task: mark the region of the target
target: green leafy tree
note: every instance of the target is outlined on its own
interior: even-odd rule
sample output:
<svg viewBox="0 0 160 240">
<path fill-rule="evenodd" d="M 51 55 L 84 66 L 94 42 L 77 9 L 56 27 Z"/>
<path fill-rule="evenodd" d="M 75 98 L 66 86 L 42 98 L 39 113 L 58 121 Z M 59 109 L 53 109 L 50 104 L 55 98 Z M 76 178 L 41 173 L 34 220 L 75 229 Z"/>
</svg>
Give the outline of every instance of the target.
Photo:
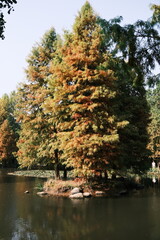
<svg viewBox="0 0 160 240">
<path fill-rule="evenodd" d="M 146 82 L 148 77 L 149 81 L 154 76 L 153 71 L 155 68 L 156 64 L 160 64 L 160 58 L 159 54 L 160 48 L 160 37 L 159 32 L 157 28 L 157 24 L 152 21 L 154 17 L 146 21 L 139 20 L 133 24 L 129 24 L 122 26 L 121 21 L 123 20 L 122 16 L 108 21 L 104 19 L 98 18 L 98 22 L 101 26 L 103 30 L 102 31 L 104 35 L 104 41 L 103 45 L 104 49 L 112 53 L 112 55 L 128 63 L 128 66 L 136 72 L 137 76 L 134 80 L 133 84 L 136 85 L 144 83 L 144 79 Z"/>
<path fill-rule="evenodd" d="M 157 159 L 159 162 L 160 156 L 160 93 L 160 81 L 153 89 L 149 89 L 147 93 L 147 99 L 150 106 L 151 112 L 151 121 L 148 128 L 150 139 L 148 146 L 152 153 L 152 157 L 153 159 Z"/>
<path fill-rule="evenodd" d="M 2 165 L 2 166 L 6 167 L 17 166 L 17 162 L 14 156 L 14 152 L 18 151 L 17 150 L 16 143 L 18 136 L 17 132 L 18 130 L 18 126 L 14 117 L 14 113 L 15 101 L 14 102 L 15 95 L 13 92 L 10 96 L 10 98 L 8 95 L 4 95 L 0 100 L 0 161 Z"/>
<path fill-rule="evenodd" d="M 59 147 L 63 153 L 62 157 L 65 161 L 68 167 L 73 167 L 75 172 L 86 175 L 96 171 L 105 171 L 111 169 L 114 162 L 115 149 L 116 149 L 119 139 L 117 131 L 120 126 L 124 126 L 127 122 L 118 122 L 114 115 L 113 104 L 116 93 L 116 89 L 115 85 L 116 79 L 113 72 L 108 66 L 110 55 L 102 52 L 102 40 L 101 29 L 97 22 L 97 17 L 94 13 L 92 8 L 87 1 L 79 13 L 77 17 L 71 34 L 67 33 L 65 37 L 66 41 L 59 50 L 61 58 L 57 62 L 53 61 L 51 68 L 52 74 L 49 85 L 55 89 L 54 99 L 49 99 L 45 106 L 51 107 L 55 120 L 57 128 L 57 136 L 59 140 Z"/>
<path fill-rule="evenodd" d="M 27 78 L 29 82 L 20 86 L 18 93 L 18 102 L 17 106 L 18 120 L 21 125 L 20 138 L 18 142 L 19 151 L 17 155 L 20 163 L 24 166 L 44 165 L 53 162 L 57 171 L 58 177 L 59 151 L 61 154 L 61 162 L 65 162 L 68 167 L 73 167 L 76 171 L 86 175 L 86 174 L 98 171 L 114 170 L 116 173 L 120 170 L 132 168 L 135 172 L 147 169 L 149 152 L 147 149 L 148 140 L 149 108 L 146 99 L 145 83 L 147 79 L 153 82 L 158 78 L 152 74 L 156 64 L 160 62 L 159 49 L 160 51 L 160 39 L 157 27 L 158 20 L 153 19 L 158 16 L 157 6 L 152 6 L 155 10 L 152 20 L 144 21 L 139 20 L 135 24 L 121 25 L 121 17 L 107 21 L 96 16 L 88 1 L 86 2 L 77 16 L 72 33 L 66 32 L 64 42 L 58 41 L 56 36 L 50 32 L 38 46 L 34 47 L 32 53 L 28 59 Z"/>
<path fill-rule="evenodd" d="M 46 33 L 39 44 L 33 48 L 31 53 L 28 59 L 28 67 L 26 71 L 27 79 L 27 83 L 24 83 L 19 87 L 17 95 L 17 118 L 19 123 L 21 124 L 20 137 L 17 145 L 19 149 L 17 153 L 19 163 L 21 164 L 21 167 L 30 167 L 44 165 L 42 166 L 49 165 L 55 163 L 57 156 L 57 149 L 53 146 L 55 130 L 53 125 L 49 122 L 50 114 L 46 114 L 42 106 L 44 101 L 46 97 L 51 95 L 51 93 L 48 89 L 48 79 L 50 74 L 49 69 L 50 62 L 54 55 L 57 38 L 55 31 L 52 29 Z"/>
<path fill-rule="evenodd" d="M 110 68 L 114 71 L 117 78 L 117 87 L 118 91 L 117 98 L 118 104 L 117 113 L 120 119 L 126 119 L 129 123 L 126 128 L 119 130 L 120 142 L 119 147 L 119 163 L 125 168 L 132 168 L 137 171 L 143 170 L 149 167 L 149 162 L 147 160 L 150 153 L 147 149 L 147 146 L 149 138 L 147 130 L 149 122 L 149 107 L 146 100 L 146 94 L 145 85 L 147 81 L 151 83 L 155 83 L 158 77 L 154 75 L 153 71 L 156 65 L 160 63 L 160 58 L 159 54 L 160 48 L 160 38 L 156 23 L 152 21 L 152 18 L 146 21 L 139 20 L 134 24 L 130 24 L 123 26 L 121 24 L 122 16 L 108 21 L 99 18 L 98 22 L 102 28 L 102 32 L 104 36 L 103 47 L 104 51 L 108 51 L 111 52 L 114 59 L 110 64 Z"/>
<path fill-rule="evenodd" d="M 137 72 L 126 63 L 122 61 L 117 61 L 119 62 L 115 65 L 112 64 L 112 68 L 116 71 L 116 75 L 118 79 L 117 83 L 118 91 L 116 101 L 118 101 L 116 112 L 120 120 L 124 119 L 128 121 L 128 125 L 124 128 L 118 130 L 119 136 L 119 149 L 117 158 L 120 165 L 118 169 L 131 169 L 137 172 L 143 171 L 149 168 L 149 158 L 150 153 L 147 149 L 147 146 L 149 139 L 147 128 L 150 121 L 149 118 L 150 117 L 149 108 L 146 98 L 146 91 L 144 87 L 143 81 L 141 79 L 141 84 L 134 85 L 135 79 L 137 76 Z"/>
</svg>

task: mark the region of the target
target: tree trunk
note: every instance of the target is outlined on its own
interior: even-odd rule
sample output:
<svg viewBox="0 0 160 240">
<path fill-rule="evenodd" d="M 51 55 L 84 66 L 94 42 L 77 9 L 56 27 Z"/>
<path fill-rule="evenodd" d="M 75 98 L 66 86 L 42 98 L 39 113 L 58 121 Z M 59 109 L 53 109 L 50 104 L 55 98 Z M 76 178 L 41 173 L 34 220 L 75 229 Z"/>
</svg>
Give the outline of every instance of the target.
<svg viewBox="0 0 160 240">
<path fill-rule="evenodd" d="M 104 171 L 104 177 L 106 181 L 108 179 L 108 175 L 107 171 Z"/>
<path fill-rule="evenodd" d="M 58 149 L 57 149 L 54 151 L 55 155 L 55 179 L 60 179 L 59 165 L 58 151 Z"/>
<path fill-rule="evenodd" d="M 116 174 L 114 173 L 112 173 L 112 180 L 115 180 L 116 178 Z"/>
<path fill-rule="evenodd" d="M 63 177 L 65 179 L 67 179 L 67 171 L 66 167 L 64 168 Z"/>
</svg>

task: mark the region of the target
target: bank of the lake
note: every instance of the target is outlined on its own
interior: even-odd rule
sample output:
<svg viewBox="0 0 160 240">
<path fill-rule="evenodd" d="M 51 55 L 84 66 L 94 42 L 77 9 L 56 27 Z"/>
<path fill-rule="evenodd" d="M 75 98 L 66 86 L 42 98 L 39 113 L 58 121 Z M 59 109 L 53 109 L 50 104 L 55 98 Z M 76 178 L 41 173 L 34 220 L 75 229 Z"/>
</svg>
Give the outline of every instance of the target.
<svg viewBox="0 0 160 240">
<path fill-rule="evenodd" d="M 43 240 L 45 239 L 50 240 L 54 239 L 59 240 L 95 240 L 99 239 L 120 240 L 120 239 L 127 240 L 160 240 L 160 230 L 159 226 L 160 218 L 160 183 L 158 179 L 156 179 L 156 183 L 152 183 L 152 179 L 148 179 L 145 189 L 131 191 L 130 194 L 125 194 L 120 197 L 95 197 L 79 199 L 72 199 L 64 197 L 55 197 L 46 195 L 44 198 L 37 195 L 37 186 L 42 186 L 46 180 L 45 178 L 10 175 L 8 174 L 8 170 L 0 170 L 0 212 L 1 216 L 0 221 L 0 239 L 5 240 Z M 25 190 L 29 190 L 29 194 L 24 194 Z"/>
<path fill-rule="evenodd" d="M 55 180 L 54 171 L 52 170 L 29 170 L 25 171 L 16 171 L 9 173 L 10 175 L 23 176 L 29 177 L 44 178 L 45 180 L 44 185 L 43 185 L 38 193 L 40 196 L 49 195 L 63 197 L 77 198 L 96 197 L 119 197 L 130 193 L 131 191 L 143 189 L 144 185 L 140 183 L 139 178 L 135 180 L 135 178 L 122 178 L 112 179 L 110 178 L 107 180 L 103 178 L 101 180 L 100 178 L 87 180 L 80 178 L 73 178 L 71 173 L 69 173 L 69 176 L 67 180 Z"/>
</svg>

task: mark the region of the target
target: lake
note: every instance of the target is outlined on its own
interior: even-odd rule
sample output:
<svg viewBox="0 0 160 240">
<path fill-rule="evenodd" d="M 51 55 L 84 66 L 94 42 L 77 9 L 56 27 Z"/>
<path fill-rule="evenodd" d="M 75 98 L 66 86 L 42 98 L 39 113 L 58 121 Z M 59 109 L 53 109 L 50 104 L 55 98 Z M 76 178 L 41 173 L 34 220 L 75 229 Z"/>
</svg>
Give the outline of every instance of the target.
<svg viewBox="0 0 160 240">
<path fill-rule="evenodd" d="M 160 187 L 157 182 L 148 184 L 147 188 L 119 198 L 95 198 L 80 200 L 73 200 L 66 198 L 62 198 L 47 196 L 41 197 L 37 195 L 35 187 L 42 183 L 44 180 L 35 178 L 7 175 L 6 171 L 0 170 L 0 240 L 160 240 Z M 27 189 L 30 193 L 28 194 L 24 193 Z"/>
</svg>

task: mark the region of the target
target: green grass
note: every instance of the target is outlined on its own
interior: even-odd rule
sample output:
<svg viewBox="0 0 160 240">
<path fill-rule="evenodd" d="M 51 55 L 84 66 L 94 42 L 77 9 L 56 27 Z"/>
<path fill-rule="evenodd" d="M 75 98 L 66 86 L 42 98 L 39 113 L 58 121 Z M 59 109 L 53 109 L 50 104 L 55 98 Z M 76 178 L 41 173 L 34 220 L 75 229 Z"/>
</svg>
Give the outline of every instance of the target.
<svg viewBox="0 0 160 240">
<path fill-rule="evenodd" d="M 21 176 L 32 177 L 45 178 L 49 179 L 47 178 L 55 178 L 55 171 L 53 170 L 18 170 L 16 171 L 15 171 L 11 173 L 8 174 L 12 175 Z M 67 176 L 68 174 L 68 178 L 72 178 L 72 171 L 68 171 Z M 60 177 L 63 178 L 63 171 L 60 171 Z"/>
</svg>

